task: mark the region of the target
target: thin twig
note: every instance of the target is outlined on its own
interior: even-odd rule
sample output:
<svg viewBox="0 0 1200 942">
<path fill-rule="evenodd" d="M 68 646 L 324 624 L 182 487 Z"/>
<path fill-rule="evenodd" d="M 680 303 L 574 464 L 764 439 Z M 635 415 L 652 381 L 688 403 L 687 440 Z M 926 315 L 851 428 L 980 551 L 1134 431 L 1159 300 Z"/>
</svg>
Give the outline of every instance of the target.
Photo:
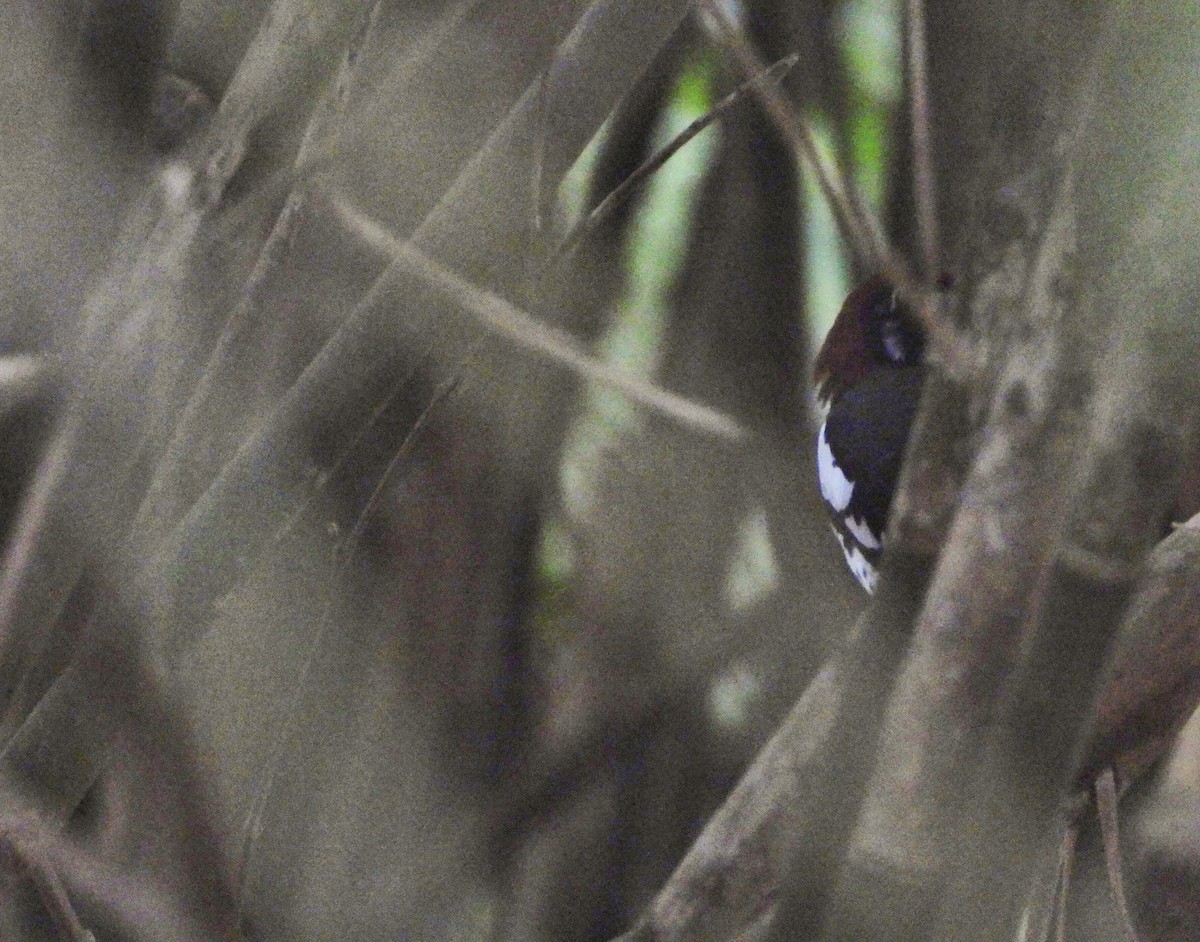
<svg viewBox="0 0 1200 942">
<path fill-rule="evenodd" d="M 329 202 L 348 227 L 395 264 L 430 283 L 476 317 L 484 327 L 513 341 L 524 348 L 535 351 L 591 380 L 621 391 L 634 400 L 691 427 L 731 440 L 743 439 L 747 433 L 736 421 L 721 412 L 670 392 L 604 363 L 580 349 L 573 337 L 540 322 L 496 294 L 468 282 L 421 251 L 411 242 L 400 239 L 342 198 L 332 197 Z"/>
<path fill-rule="evenodd" d="M 287 196 L 251 272 L 183 412 L 146 493 L 131 533 L 149 549 L 176 524 L 195 496 L 184 489 L 186 474 L 192 483 L 206 484 L 202 462 L 198 467 L 194 447 L 204 433 L 203 426 L 212 419 L 213 402 L 229 384 L 229 375 L 244 352 L 244 333 L 255 320 L 266 283 L 287 259 L 308 198 L 309 186 L 315 176 L 336 165 L 343 168 L 369 125 L 367 118 L 379 109 L 384 94 L 377 88 L 366 89 L 364 102 L 351 111 L 346 108 L 351 92 L 364 87 L 360 74 L 363 58 L 376 40 L 383 0 L 378 0 L 367 10 L 355 35 L 347 42 L 338 68 L 312 111 L 292 166 L 275 171 L 238 204 L 217 206 L 201 237 L 219 245 L 233 240 L 281 198 Z M 429 29 L 429 34 L 392 69 L 394 84 L 400 85 L 435 56 L 442 43 L 476 6 L 479 0 L 460 0 Z M 212 459 L 219 462 L 227 456 L 208 443 Z M 147 540 L 144 533 L 159 534 Z"/>
<path fill-rule="evenodd" d="M 295 84 L 311 65 L 314 51 L 324 44 L 336 44 L 335 48 L 353 37 L 355 5 L 306 3 L 299 0 L 275 0 L 263 16 L 249 51 L 241 60 L 213 118 L 209 144 L 199 170 L 206 194 L 214 205 L 243 157 L 251 132 L 281 99 L 295 88 Z"/>
<path fill-rule="evenodd" d="M 158 403 L 162 386 L 177 382 L 185 369 L 174 343 L 151 342 L 156 331 L 174 339 L 174 320 L 180 316 L 179 292 L 207 209 L 217 202 L 244 155 L 251 131 L 279 98 L 286 95 L 311 62 L 313 50 L 340 33 L 346 11 L 339 3 L 313 7 L 298 0 L 276 0 L 265 13 L 248 52 L 240 62 L 206 134 L 196 165 L 179 175 L 180 185 L 161 207 L 159 194 L 149 193 L 136 217 L 158 213 L 145 238 L 129 257 L 117 257 L 104 281 L 88 297 L 83 308 L 79 356 L 83 379 L 69 401 L 52 446 L 22 504 L 22 511 L 0 574 L 0 672 L 5 730 L 20 720 L 13 695 L 46 650 L 62 608 L 84 565 L 86 542 L 96 552 L 121 529 L 121 510 L 130 505 L 128 491 L 138 454 L 166 418 L 161 409 L 145 411 L 145 403 Z M 97 521 L 82 540 L 75 538 L 82 518 Z M 108 476 L 87 476 L 95 467 L 106 467 Z M 122 441 L 119 455 L 111 443 Z"/>
<path fill-rule="evenodd" d="M 937 278 L 939 262 L 938 253 L 939 238 L 936 210 L 936 194 L 932 154 L 931 106 L 923 0 L 907 0 L 906 17 L 907 40 L 906 47 L 906 65 L 909 85 L 914 175 L 914 197 L 918 238 L 921 252 L 923 277 L 929 282 Z"/>
<path fill-rule="evenodd" d="M 766 111 L 792 145 L 800 159 L 813 173 L 852 249 L 867 268 L 885 270 L 901 267 L 877 222 L 856 190 L 835 165 L 823 158 L 811 129 L 799 116 L 791 103 L 774 83 L 759 82 L 752 87 Z M 736 24 L 732 22 L 718 0 L 705 0 L 703 5 L 717 36 L 744 75 L 750 78 L 764 74 L 767 66 Z"/>
<path fill-rule="evenodd" d="M 926 333 L 931 349 L 947 375 L 959 382 L 967 382 L 977 374 L 977 357 L 964 336 L 944 314 L 940 292 L 923 286 L 900 255 L 890 246 L 877 220 L 851 182 L 821 156 L 813 133 L 775 83 L 759 82 L 752 87 L 768 113 L 793 146 L 799 157 L 813 173 L 832 210 L 842 232 L 863 264 L 887 277 L 915 313 Z M 705 6 L 718 36 L 744 73 L 751 77 L 763 74 L 766 67 L 739 27 L 730 21 L 717 0 L 705 0 Z"/>
<path fill-rule="evenodd" d="M 263 817 L 271 797 L 287 745 L 292 740 L 301 712 L 299 708 L 313 665 L 331 626 L 334 602 L 332 588 L 348 571 L 355 561 L 367 523 L 380 504 L 388 484 L 393 480 L 403 461 L 410 455 L 418 437 L 427 425 L 431 416 L 458 388 L 461 377 L 455 376 L 439 386 L 407 434 L 385 469 L 360 513 L 351 532 L 336 555 L 329 591 L 318 625 L 310 641 L 293 693 L 292 708 L 288 711 L 273 743 L 271 756 L 265 767 L 264 778 L 254 797 L 251 809 L 244 824 L 237 873 L 236 902 L 238 921 L 243 918 L 250 871 L 249 865 L 262 828 Z"/>
<path fill-rule="evenodd" d="M 204 436 L 203 426 L 212 420 L 213 403 L 222 394 L 229 395 L 230 372 L 247 352 L 246 334 L 260 320 L 259 311 L 268 281 L 290 256 L 296 229 L 306 206 L 309 189 L 302 184 L 330 163 L 333 151 L 330 141 L 338 135 L 347 97 L 357 78 L 356 67 L 367 44 L 373 37 L 380 17 L 381 0 L 377 0 L 365 13 L 357 33 L 347 42 L 338 68 L 311 112 L 291 169 L 279 173 L 247 199 L 256 207 L 278 185 L 288 194 L 211 352 L 204 369 L 177 421 L 128 533 L 142 551 L 150 551 L 188 509 L 197 482 L 203 487 L 204 462 L 197 462 L 196 445 Z M 229 238 L 227 219 L 213 226 L 213 237 Z M 219 461 L 225 454 L 210 441 L 207 450 L 212 461 Z"/>
<path fill-rule="evenodd" d="M 1141 942 L 1127 902 L 1124 886 L 1120 846 L 1118 818 L 1118 801 L 1114 771 L 1110 765 L 1097 776 L 1094 787 L 1107 875 L 1112 900 L 1122 924 L 1122 929 L 1127 942 Z"/>
<path fill-rule="evenodd" d="M 355 437 L 342 448 L 329 469 L 321 474 L 321 485 L 299 503 L 281 526 L 268 547 L 260 554 L 265 558 L 272 548 L 281 545 L 311 510 L 318 499 L 347 467 L 367 438 L 375 432 L 385 414 L 393 407 L 401 394 L 414 380 L 420 367 L 415 366 L 391 386 L 387 394 L 368 417 Z M 420 423 L 425 418 L 423 413 L 418 419 Z"/>
<path fill-rule="evenodd" d="M 1066 829 L 1060 849 L 1059 870 L 1054 908 L 1054 942 L 1066 942 L 1067 907 L 1080 828 L 1078 821 L 1072 821 Z"/>
<path fill-rule="evenodd" d="M 342 571 L 348 568 L 361 544 L 368 523 L 380 506 L 387 485 L 394 480 L 403 460 L 408 457 L 417 437 L 424 429 L 433 413 L 457 391 L 462 381 L 461 375 L 454 375 L 436 388 L 429 402 L 419 416 L 383 472 L 358 516 L 354 526 L 342 549 Z"/>
<path fill-rule="evenodd" d="M 745 81 L 702 116 L 692 122 L 666 145 L 651 156 L 610 193 L 586 216 L 579 220 L 553 253 L 546 267 L 547 270 L 571 255 L 582 241 L 591 235 L 612 216 L 615 211 L 627 202 L 631 195 L 681 149 L 724 114 L 730 108 L 761 84 L 776 83 L 783 79 L 798 61 L 800 55 L 793 53 L 779 60 L 764 71 Z"/>
<path fill-rule="evenodd" d="M 391 106 L 387 88 L 401 88 L 435 57 L 447 41 L 482 0 L 458 0 L 428 30 L 415 49 L 392 68 L 387 85 L 362 86 L 353 74 L 359 59 L 372 42 L 381 6 L 378 2 L 368 14 L 366 22 L 347 51 L 350 61 L 343 67 L 349 70 L 335 77 L 326 94 L 325 102 L 318 105 L 304 134 L 305 145 L 292 166 L 273 172 L 247 196 L 237 203 L 226 202 L 215 207 L 202 236 L 216 245 L 229 241 L 258 219 L 264 211 L 295 188 L 307 183 L 320 173 L 335 167 L 343 171 L 356 159 L 355 154 L 371 143 L 365 139 L 374 125 L 371 120 L 379 110 Z M 345 105 L 351 91 L 361 94 L 360 99 L 351 111 Z M 313 134 L 317 122 L 322 126 L 320 134 Z M 336 102 L 337 107 L 330 113 L 330 102 Z"/>
</svg>

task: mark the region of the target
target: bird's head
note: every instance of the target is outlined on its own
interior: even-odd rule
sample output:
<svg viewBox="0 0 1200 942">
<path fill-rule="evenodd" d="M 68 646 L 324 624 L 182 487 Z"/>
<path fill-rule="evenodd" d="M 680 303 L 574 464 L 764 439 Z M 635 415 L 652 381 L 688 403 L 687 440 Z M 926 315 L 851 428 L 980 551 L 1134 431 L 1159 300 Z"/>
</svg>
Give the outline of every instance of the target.
<svg viewBox="0 0 1200 942">
<path fill-rule="evenodd" d="M 882 276 L 875 276 L 862 283 L 849 294 L 828 334 L 815 362 L 815 379 L 819 398 L 826 406 L 844 391 L 854 386 L 878 369 L 914 367 L 923 364 L 925 347 L 924 339 L 912 313 L 890 281 Z"/>
</svg>

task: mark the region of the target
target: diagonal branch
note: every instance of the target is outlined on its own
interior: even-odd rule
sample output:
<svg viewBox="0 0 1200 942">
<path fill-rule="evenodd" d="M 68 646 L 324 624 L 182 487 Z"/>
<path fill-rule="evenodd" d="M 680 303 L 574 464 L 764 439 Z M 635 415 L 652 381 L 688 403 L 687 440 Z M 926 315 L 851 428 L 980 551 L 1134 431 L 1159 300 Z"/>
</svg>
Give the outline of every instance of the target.
<svg viewBox="0 0 1200 942">
<path fill-rule="evenodd" d="M 773 913 L 789 848 L 804 856 L 824 803 L 814 787 L 824 751 L 830 748 L 835 719 L 853 682 L 844 653 L 838 655 L 819 673 L 636 924 L 623 938 L 623 942 L 679 942 L 693 938 L 728 939 Z M 1096 732 L 1094 753 L 1096 765 L 1114 758 L 1104 744 L 1122 743 L 1125 752 L 1144 755 L 1138 769 L 1148 768 L 1147 754 L 1162 755 L 1171 744 L 1163 731 L 1180 728 L 1200 702 L 1200 605 L 1193 604 L 1200 596 L 1200 521 L 1200 516 L 1165 540 L 1152 554 L 1146 579 L 1122 629 L 1122 644 L 1101 704 L 1107 720 Z M 1159 691 L 1188 685 L 1190 694 L 1164 703 Z M 850 641 L 863 632 L 861 622 Z M 1146 720 L 1161 708 L 1153 723 Z M 801 809 L 813 809 L 811 819 Z"/>
<path fill-rule="evenodd" d="M 279 96 L 291 90 L 322 47 L 336 47 L 359 0 L 325 4 L 315 8 L 298 0 L 277 0 L 270 6 L 209 127 L 197 166 L 182 174 L 184 185 L 178 192 L 150 190 L 127 226 L 134 232 L 150 218 L 149 233 L 130 253 L 116 258 L 105 281 L 90 295 L 84 309 L 82 338 L 73 365 L 81 374 L 24 505 L 6 555 L 0 589 L 0 703 L 6 732 L 22 719 L 29 703 L 12 698 L 41 656 L 88 556 L 104 558 L 118 539 L 130 506 L 136 502 L 129 491 L 140 449 L 167 420 L 161 409 L 146 409 L 146 403 L 161 403 L 160 391 L 178 382 L 184 368 L 176 342 L 162 344 L 159 336 L 183 337 L 179 292 L 204 216 L 220 197 L 244 154 L 249 134 Z M 88 529 L 78 526 L 80 518 L 94 521 Z"/>
<path fill-rule="evenodd" d="M 128 534 L 140 552 L 149 552 L 177 522 L 237 443 L 230 440 L 240 430 L 231 427 L 221 440 L 211 427 L 220 397 L 237 397 L 237 365 L 252 354 L 248 337 L 259 316 L 268 281 L 289 258 L 308 197 L 307 183 L 312 174 L 326 168 L 339 146 L 344 145 L 344 114 L 348 95 L 355 84 L 362 51 L 372 39 L 377 28 L 381 3 L 377 0 L 364 15 L 357 36 L 345 47 L 339 67 L 315 106 L 307 124 L 290 173 L 286 174 L 287 197 L 259 251 L 252 269 L 226 321 L 197 384 L 176 423 L 175 428 L 147 488 Z M 433 55 L 436 43 L 423 43 L 416 58 Z"/>
<path fill-rule="evenodd" d="M 938 904 L 940 886 L 955 846 L 946 825 L 961 801 L 978 746 L 977 730 L 985 727 L 1020 647 L 1025 612 L 1057 545 L 1078 474 L 1078 419 L 1058 406 L 1075 394 L 1079 364 L 1071 359 L 1078 349 L 1058 336 L 1067 311 L 1050 289 L 1072 247 L 1073 193 L 1069 177 L 1063 180 L 1052 208 L 1050 229 L 1044 234 L 1028 272 L 1027 318 L 1044 328 L 1036 347 L 1014 349 L 989 409 L 981 445 L 914 632 L 913 644 L 900 672 L 880 740 L 878 762 L 848 854 L 829 929 L 831 938 L 847 938 L 864 930 L 882 939 L 908 939 L 927 929 Z M 887 892 L 890 906 L 878 906 L 880 893 Z"/>
<path fill-rule="evenodd" d="M 834 164 L 824 158 L 810 127 L 797 114 L 794 107 L 777 86 L 763 83 L 755 86 L 754 91 L 768 114 L 791 144 L 800 160 L 811 170 L 857 257 L 867 268 L 899 271 L 904 267 L 889 246 L 881 228 L 857 191 Z M 714 0 L 705 0 L 703 6 L 706 20 L 741 72 L 749 79 L 766 72 L 766 64 L 722 5 Z"/>
<path fill-rule="evenodd" d="M 335 438 L 356 431 L 359 418 L 375 404 L 371 377 L 363 375 L 362 363 L 401 363 L 414 344 L 429 347 L 432 323 L 450 306 L 443 297 L 400 265 L 392 265 L 379 277 L 305 369 L 268 418 L 243 445 L 135 577 L 129 596 L 153 614 L 146 642 L 153 655 L 171 666 L 206 633 L 218 603 L 318 485 L 306 443 L 313 428 L 332 424 Z M 529 217 L 518 208 L 528 205 L 528 148 L 540 117 L 536 82 L 514 105 L 426 217 L 414 237 L 420 248 L 464 271 L 498 273 L 518 271 Z M 24 797 L 38 818 L 61 827 L 94 782 L 120 723 L 94 707 L 95 691 L 105 683 L 106 665 L 102 659 L 77 657 L 44 695 L 0 753 L 0 784 Z M 595 16 L 584 16 L 572 35 L 577 39 L 571 65 L 586 72 L 590 92 L 585 110 L 561 144 L 580 150 L 687 12 L 684 0 L 661 4 L 654 17 L 643 17 L 635 43 L 623 27 L 642 7 L 633 0 L 595 0 Z M 123 612 L 103 605 L 88 629 L 95 636 L 117 635 Z M 599 22 L 605 55 L 588 45 Z M 396 317 L 396 305 L 408 303 L 411 319 Z M 607 55 L 612 44 L 624 42 L 621 56 Z"/>
<path fill-rule="evenodd" d="M 798 54 L 791 54 L 775 63 L 762 73 L 745 81 L 703 115 L 692 122 L 666 145 L 652 155 L 603 199 L 592 211 L 578 221 L 549 259 L 547 267 L 553 266 L 570 257 L 581 242 L 589 237 L 599 228 L 656 172 L 675 154 L 708 127 L 722 117 L 724 113 L 762 83 L 782 81 L 798 60 Z"/>
<path fill-rule="evenodd" d="M 486 329 L 568 368 L 586 379 L 600 383 L 628 395 L 632 400 L 703 432 L 732 440 L 743 438 L 746 433 L 735 421 L 716 410 L 662 389 L 611 366 L 583 351 L 569 335 L 539 322 L 504 299 L 463 279 L 408 242 L 397 238 L 376 222 L 341 198 L 334 198 L 331 205 L 345 225 L 398 265 L 435 286 L 463 309 L 473 314 Z"/>
<path fill-rule="evenodd" d="M 885 276 L 908 302 L 926 333 L 932 355 L 946 373 L 960 383 L 972 381 L 978 373 L 979 355 L 945 314 L 941 292 L 922 283 L 913 273 L 910 266 L 889 244 L 880 225 L 858 192 L 831 162 L 823 157 L 811 130 L 775 83 L 758 83 L 754 90 L 764 108 L 790 142 L 799 158 L 812 172 L 831 207 L 840 229 L 865 267 Z M 746 78 L 761 75 L 766 69 L 766 64 L 717 0 L 704 0 L 710 24 Z"/>
</svg>

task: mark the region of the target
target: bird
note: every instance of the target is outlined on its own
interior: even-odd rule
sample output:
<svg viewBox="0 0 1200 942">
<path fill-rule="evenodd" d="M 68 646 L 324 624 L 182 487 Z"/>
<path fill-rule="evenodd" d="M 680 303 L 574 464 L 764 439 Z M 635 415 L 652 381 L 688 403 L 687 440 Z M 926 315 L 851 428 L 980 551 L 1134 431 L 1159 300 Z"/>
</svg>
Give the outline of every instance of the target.
<svg viewBox="0 0 1200 942">
<path fill-rule="evenodd" d="M 926 374 L 924 334 L 897 289 L 885 276 L 872 276 L 850 292 L 826 337 L 813 367 L 818 402 L 824 416 L 817 438 L 817 473 L 820 493 L 852 574 L 869 594 L 877 586 L 879 561 L 885 545 L 888 515 Z"/>
</svg>

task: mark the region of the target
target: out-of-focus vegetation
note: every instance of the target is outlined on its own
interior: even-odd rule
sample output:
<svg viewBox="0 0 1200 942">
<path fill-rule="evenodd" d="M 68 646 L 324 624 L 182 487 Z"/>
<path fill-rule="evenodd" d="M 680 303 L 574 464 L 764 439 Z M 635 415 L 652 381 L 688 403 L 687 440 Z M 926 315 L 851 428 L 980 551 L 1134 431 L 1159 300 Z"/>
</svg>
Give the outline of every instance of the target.
<svg viewBox="0 0 1200 942">
<path fill-rule="evenodd" d="M 76 0 L 0 7 L 7 51 L 0 72 L 0 527 L 0 844 L 0 937 L 15 939 L 576 939 L 760 939 L 780 898 L 795 938 L 934 938 L 981 897 L 991 907 L 969 926 L 990 942 L 1012 906 L 1042 919 L 1029 873 L 1048 869 L 1013 833 L 1060 833 L 1060 804 L 1103 766 L 1125 777 L 1136 915 L 1162 939 L 1194 937 L 1194 843 L 1171 824 L 1194 821 L 1194 768 L 1154 773 L 1191 700 L 1188 575 L 1198 554 L 1186 527 L 1147 557 L 1192 400 L 1171 359 L 1192 348 L 1170 317 L 1195 295 L 1188 245 L 1195 183 L 1184 142 L 1194 122 L 1169 61 L 1195 63 L 1186 4 L 1162 4 L 1169 35 L 1131 8 L 1128 44 L 1114 44 L 1077 3 L 954 4 L 929 15 L 944 264 L 960 277 L 949 318 L 980 359 L 966 381 L 937 372 L 882 602 L 868 610 L 829 533 L 813 475 L 811 356 L 854 279 L 877 272 L 850 256 L 789 130 L 759 90 L 749 92 L 562 255 L 563 236 L 678 131 L 751 76 L 711 16 L 722 10 L 763 63 L 797 58 L 778 90 L 904 246 L 914 239 L 899 3 L 471 0 Z M 1113 140 L 1152 143 L 1152 161 L 1118 146 L 1085 163 L 1070 157 L 1077 81 L 1129 88 L 1092 103 Z M 1086 829 L 1068 925 L 1077 938 L 1120 937 Z M 1130 613 L 1085 761 L 1064 760 L 1105 657 L 1125 607 Z M 928 681 L 921 654 L 952 655 L 986 623 L 995 641 Z M 1058 488 L 1044 506 L 985 477 L 998 466 Z M 1114 68 L 1079 78 L 1080 44 L 1093 41 Z M 1031 760 L 1016 729 L 1038 710 L 1036 746 L 1068 744 Z M 905 923 L 874 893 L 933 903 Z M 1120 565 L 1072 568 L 1107 556 L 1096 534 L 1119 534 Z M 1098 274 L 1095 304 L 1061 259 Z M 1150 281 L 1096 260 L 1103 255 L 1156 273 Z M 1102 353 L 1126 360 L 1096 383 Z M 896 887 L 871 868 L 898 859 Z M 1134 193 L 1154 212 L 1126 216 Z M 995 860 L 971 848 L 987 832 Z"/>
</svg>

